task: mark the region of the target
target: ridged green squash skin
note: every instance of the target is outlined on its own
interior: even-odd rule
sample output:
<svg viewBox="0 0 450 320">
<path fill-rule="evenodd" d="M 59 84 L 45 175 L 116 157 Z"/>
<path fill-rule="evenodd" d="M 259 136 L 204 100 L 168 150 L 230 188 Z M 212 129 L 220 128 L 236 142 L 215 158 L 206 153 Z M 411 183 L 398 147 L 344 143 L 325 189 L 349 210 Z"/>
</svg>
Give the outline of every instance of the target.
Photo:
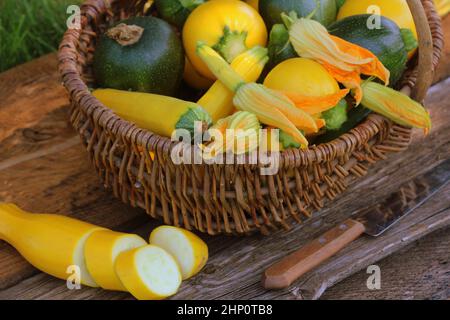
<svg viewBox="0 0 450 320">
<path fill-rule="evenodd" d="M 144 29 L 142 36 L 137 43 L 127 46 L 123 46 L 113 39 L 104 34 L 100 37 L 95 50 L 93 70 L 98 87 L 151 93 L 171 96 L 176 94 L 182 79 L 185 61 L 183 47 L 181 41 L 174 30 L 166 21 L 153 17 L 137 17 L 118 22 L 130 25 L 136 25 Z"/>
<path fill-rule="evenodd" d="M 399 81 L 406 68 L 408 54 L 399 27 L 391 20 L 381 16 L 381 29 L 368 29 L 367 22 L 371 15 L 365 14 L 363 15 L 357 15 L 348 17 L 334 23 L 328 29 L 331 34 L 369 50 L 376 55 L 386 68 L 391 72 L 390 85 L 393 86 Z"/>
<path fill-rule="evenodd" d="M 305 17 L 312 13 L 315 8 L 316 8 L 317 4 L 316 0 L 259 0 L 259 11 L 265 22 L 269 30 L 271 30 L 273 25 L 279 23 L 283 23 L 281 16 L 282 12 L 288 14 L 292 11 L 296 12 L 299 17 Z M 315 20 L 326 26 L 328 26 L 336 20 L 337 13 L 336 0 L 319 0 L 320 6 L 313 18 Z"/>
</svg>

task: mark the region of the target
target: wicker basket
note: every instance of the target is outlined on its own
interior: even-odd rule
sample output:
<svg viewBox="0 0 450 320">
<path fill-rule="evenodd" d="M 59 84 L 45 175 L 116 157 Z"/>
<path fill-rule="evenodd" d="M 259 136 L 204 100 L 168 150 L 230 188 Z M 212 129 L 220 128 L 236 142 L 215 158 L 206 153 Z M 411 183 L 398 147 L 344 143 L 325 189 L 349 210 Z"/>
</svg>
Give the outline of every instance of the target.
<svg viewBox="0 0 450 320">
<path fill-rule="evenodd" d="M 139 128 L 117 116 L 92 96 L 87 87 L 93 84 L 91 64 L 97 36 L 113 21 L 142 13 L 146 0 L 88 0 L 82 7 L 81 30 L 69 30 L 65 35 L 59 50 L 59 70 L 71 101 L 71 123 L 80 135 L 94 165 L 106 188 L 111 189 L 116 197 L 133 206 L 143 208 L 151 217 L 163 219 L 164 223 L 208 233 L 212 235 L 223 233 L 232 234 L 247 234 L 259 229 L 263 234 L 279 227 L 289 229 L 292 222 L 300 222 L 342 193 L 353 180 L 364 176 L 372 164 L 386 158 L 387 154 L 406 150 L 411 140 L 411 130 L 397 125 L 378 115 L 370 115 L 368 119 L 350 132 L 331 142 L 303 150 L 292 149 L 282 152 L 280 159 L 280 169 L 278 175 L 266 176 L 260 175 L 260 165 L 175 165 L 171 160 L 170 153 L 175 144 L 168 139 Z M 432 0 L 407 0 L 415 19 L 420 40 L 419 56 L 404 76 L 402 91 L 422 102 L 431 83 L 434 69 L 439 60 L 443 39 L 439 17 L 436 13 Z"/>
</svg>

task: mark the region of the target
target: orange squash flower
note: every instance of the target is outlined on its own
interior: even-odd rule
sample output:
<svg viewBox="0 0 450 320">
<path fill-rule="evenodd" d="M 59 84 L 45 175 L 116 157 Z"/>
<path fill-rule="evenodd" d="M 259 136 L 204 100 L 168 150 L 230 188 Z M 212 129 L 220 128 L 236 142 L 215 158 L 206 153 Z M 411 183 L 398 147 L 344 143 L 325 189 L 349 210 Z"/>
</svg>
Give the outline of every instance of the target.
<svg viewBox="0 0 450 320">
<path fill-rule="evenodd" d="M 315 97 L 307 96 L 293 92 L 281 91 L 286 96 L 299 108 L 311 115 L 319 114 L 333 108 L 349 93 L 350 89 L 345 89 L 333 94 L 329 95 L 320 97 Z"/>
<path fill-rule="evenodd" d="M 338 82 L 342 83 L 347 88 L 353 90 L 357 104 L 361 102 L 362 96 L 361 81 L 361 74 L 378 78 L 388 85 L 389 83 L 390 72 L 379 60 L 373 53 L 366 49 L 329 34 L 326 28 L 318 22 L 305 18 L 298 19 L 295 15 L 288 16 L 283 14 L 283 18 L 289 30 L 290 41 L 299 56 L 312 59 L 322 64 Z"/>
</svg>

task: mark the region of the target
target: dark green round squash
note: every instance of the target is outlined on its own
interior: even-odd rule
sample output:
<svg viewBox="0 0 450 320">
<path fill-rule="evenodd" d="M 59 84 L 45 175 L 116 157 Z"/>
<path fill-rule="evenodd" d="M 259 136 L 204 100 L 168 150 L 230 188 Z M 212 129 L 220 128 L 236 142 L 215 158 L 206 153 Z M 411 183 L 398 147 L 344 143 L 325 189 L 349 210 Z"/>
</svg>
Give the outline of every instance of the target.
<svg viewBox="0 0 450 320">
<path fill-rule="evenodd" d="M 95 52 L 93 70 L 98 87 L 145 92 L 164 95 L 175 95 L 182 80 L 185 59 L 182 43 L 175 31 L 166 21 L 153 17 L 135 17 L 120 22 L 103 34 L 98 41 Z"/>
<path fill-rule="evenodd" d="M 306 17 L 312 13 L 316 8 L 318 3 L 320 4 L 316 11 L 315 15 L 312 18 L 325 26 L 327 26 L 336 20 L 337 13 L 336 0 L 259 0 L 259 11 L 270 31 L 275 24 L 282 23 L 281 14 L 284 13 L 288 14 L 293 11 L 300 17 Z"/>
<path fill-rule="evenodd" d="M 408 39 L 413 37 L 411 32 L 405 32 L 408 30 L 401 30 L 394 21 L 380 15 L 380 23 L 379 28 L 369 29 L 367 20 L 373 16 L 366 14 L 347 17 L 330 25 L 328 29 L 331 34 L 369 50 L 378 57 L 378 58 L 391 73 L 390 80 L 390 85 L 393 86 L 398 82 L 406 68 L 409 48 L 406 46 L 405 41 L 410 42 Z"/>
</svg>

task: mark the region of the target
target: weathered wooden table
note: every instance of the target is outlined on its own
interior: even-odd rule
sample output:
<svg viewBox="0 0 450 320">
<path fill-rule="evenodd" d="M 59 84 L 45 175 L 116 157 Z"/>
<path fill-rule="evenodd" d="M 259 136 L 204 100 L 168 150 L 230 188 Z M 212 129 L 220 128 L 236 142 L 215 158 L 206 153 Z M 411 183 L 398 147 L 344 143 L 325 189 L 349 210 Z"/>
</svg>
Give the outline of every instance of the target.
<svg viewBox="0 0 450 320">
<path fill-rule="evenodd" d="M 257 235 L 241 238 L 223 236 L 215 237 L 204 237 L 210 247 L 210 260 L 201 274 L 185 283 L 174 299 L 291 299 L 312 298 L 337 299 L 350 298 L 359 299 L 416 298 L 450 299 L 450 183 L 384 236 L 376 240 L 363 237 L 330 261 L 304 277 L 288 289 L 280 291 L 265 291 L 260 284 L 261 271 L 272 263 L 348 217 L 359 208 L 375 204 L 397 189 L 404 182 L 438 165 L 450 157 L 450 49 L 448 45 L 436 76 L 436 83 L 430 91 L 426 104 L 431 113 L 434 127 L 430 135 L 424 138 L 418 131 L 409 150 L 376 165 L 366 178 L 362 179 L 328 208 L 310 220 L 287 232 L 281 231 L 269 237 Z M 59 83 L 56 68 L 56 56 L 52 54 L 4 73 L 0 77 L 0 201 L 14 202 L 25 209 L 36 212 L 51 212 L 65 214 L 120 231 L 135 232 L 147 237 L 151 229 L 159 223 L 146 216 L 143 211 L 123 205 L 104 189 L 89 162 L 86 152 L 68 122 L 68 103 L 66 93 Z M 131 299 L 131 295 L 88 288 L 72 291 L 66 288 L 65 282 L 40 273 L 21 258 L 15 250 L 4 242 L 0 242 L 0 299 Z M 365 268 L 374 262 L 381 268 L 382 290 L 371 291 L 366 287 L 367 276 Z M 450 17 L 443 23 L 450 41 Z"/>
</svg>

